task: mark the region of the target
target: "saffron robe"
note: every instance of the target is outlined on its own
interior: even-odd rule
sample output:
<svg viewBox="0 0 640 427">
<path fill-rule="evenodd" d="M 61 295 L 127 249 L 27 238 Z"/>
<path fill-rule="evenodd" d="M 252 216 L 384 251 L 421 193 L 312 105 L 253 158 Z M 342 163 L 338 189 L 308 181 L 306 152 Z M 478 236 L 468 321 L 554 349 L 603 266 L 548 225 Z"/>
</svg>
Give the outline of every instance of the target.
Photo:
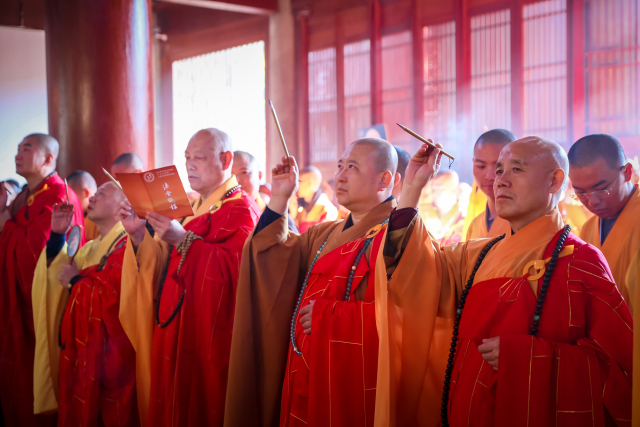
<svg viewBox="0 0 640 427">
<path fill-rule="evenodd" d="M 34 368 L 34 410 L 35 414 L 54 412 L 58 410 L 59 390 L 60 351 L 58 342 L 60 321 L 65 311 L 70 294 L 66 288 L 60 285 L 58 278 L 61 267 L 70 262 L 67 252 L 67 246 L 65 243 L 59 253 L 51 260 L 47 260 L 47 252 L 46 247 L 42 252 L 38 261 L 34 275 L 32 293 L 33 316 L 36 340 Z M 99 264 L 103 256 L 106 255 L 117 237 L 124 238 L 121 234 L 125 229 L 119 221 L 104 238 L 100 238 L 90 241 L 77 251 L 73 261 L 81 272 Z M 118 276 L 118 291 L 119 287 L 120 277 Z M 96 275 L 100 280 L 103 275 Z M 74 287 L 74 292 L 79 288 Z"/>
<path fill-rule="evenodd" d="M 184 228 L 203 238 L 192 243 L 181 269 L 177 272 L 182 255 L 172 248 L 163 291 L 159 303 L 159 317 L 161 322 L 166 321 L 179 303 L 184 291 L 184 301 L 172 322 L 165 328 L 154 327 L 154 297 L 158 298 L 157 287 L 169 253 L 169 246 L 158 238 L 154 239 L 146 231 L 144 240 L 135 253 L 129 240 L 125 256 L 123 274 L 123 294 L 119 317 L 136 350 L 138 397 L 142 425 L 157 426 L 171 425 L 212 426 L 222 425 L 237 281 L 242 247 L 258 220 L 260 212 L 254 200 L 240 189 L 222 201 L 223 195 L 238 184 L 233 176 L 204 200 L 198 199 L 195 205 L 195 217 L 189 217 L 183 222 Z"/>
<path fill-rule="evenodd" d="M 468 228 L 465 241 L 473 239 L 486 238 L 493 238 L 512 231 L 508 221 L 496 216 L 489 230 L 487 228 L 486 216 L 487 212 L 486 210 L 474 218 Z"/>
<path fill-rule="evenodd" d="M 357 267 L 349 301 L 344 302 L 345 284 L 354 258 L 368 230 L 384 221 L 395 204 L 392 199 L 377 206 L 356 224 L 344 229 L 351 220 L 321 223 L 300 235 L 288 231 L 286 215 L 271 223 L 247 241 L 243 254 L 236 309 L 241 314 L 234 325 L 225 422 L 225 427 L 258 426 L 266 427 L 303 425 L 363 426 L 372 424 L 374 407 L 377 358 L 377 339 L 370 270 L 373 265 L 369 249 Z M 294 306 L 309 266 L 325 240 L 325 245 L 313 270 L 301 307 L 315 299 L 311 335 L 303 335 L 298 316 L 296 322 L 296 340 L 305 358 L 293 354 L 289 339 Z M 378 239 L 371 246 L 379 245 Z"/>
<path fill-rule="evenodd" d="M 303 233 L 309 230 L 313 226 L 320 223 L 328 221 L 335 221 L 338 217 L 338 211 L 326 194 L 321 191 L 323 190 L 318 190 L 311 203 L 310 206 L 299 209 L 296 218 L 296 224 L 300 232 Z"/>
<path fill-rule="evenodd" d="M 97 227 L 93 221 L 91 221 L 85 214 L 84 221 L 84 232 L 85 240 L 88 242 L 92 240 L 94 240 L 100 237 L 99 234 Z"/>
<path fill-rule="evenodd" d="M 486 195 L 482 191 L 478 186 L 475 179 L 472 184 L 472 189 L 471 193 L 469 197 L 469 202 L 465 219 L 463 227 L 463 231 L 462 235 L 467 237 L 468 230 L 473 220 L 486 209 L 487 199 Z"/>
<path fill-rule="evenodd" d="M 53 204 L 66 202 L 65 182 L 55 173 L 42 182 L 36 190 L 31 193 L 26 190 L 20 193 L 10 208 L 12 213 L 12 219 L 6 222 L 0 234 L 0 305 L 0 399 L 6 426 L 39 426 L 55 424 L 55 416 L 34 415 L 33 375 L 35 346 L 35 340 L 32 301 L 32 287 L 34 271 L 39 257 L 49 237 Z M 81 206 L 75 194 L 69 188 L 69 200 L 75 209 L 73 224 L 83 226 L 83 218 Z M 30 207 L 27 200 L 32 200 Z"/>
<path fill-rule="evenodd" d="M 637 189 L 621 212 L 603 244 L 600 237 L 600 218 L 596 216 L 591 217 L 584 225 L 580 236 L 583 240 L 601 250 L 608 262 L 619 290 L 626 302 L 630 303 L 628 285 L 624 279 L 633 257 L 640 246 L 640 197 L 640 193 Z M 630 308 L 633 313 L 634 305 L 630 304 Z"/>
<path fill-rule="evenodd" d="M 629 302 L 631 306 L 640 306 L 640 292 L 637 291 L 640 284 L 640 247 L 634 256 L 626 274 L 625 281 L 629 284 L 628 288 L 629 294 Z M 632 427 L 640 427 L 640 368 L 633 371 L 633 404 Z M 633 358 L 634 366 L 640 366 L 640 328 L 634 329 L 634 339 Z"/>
<path fill-rule="evenodd" d="M 599 251 L 570 234 L 553 275 L 543 308 L 537 338 L 528 335 L 532 324 L 538 290 L 542 280 L 527 280 L 529 273 L 525 268 L 529 262 L 550 258 L 563 225 L 559 211 L 555 208 L 551 214 L 540 218 L 498 243 L 489 251 L 477 273 L 463 310 L 452 377 L 448 412 L 450 425 L 493 426 L 527 425 L 532 426 L 568 426 L 624 424 L 631 417 L 632 320 L 627 306 L 616 287 L 606 262 Z M 387 261 L 402 256 L 387 288 L 386 268 L 379 258 L 376 268 L 376 303 L 379 314 L 380 344 L 376 426 L 437 425 L 440 415 L 441 394 L 457 301 L 488 239 L 441 247 L 432 243 L 418 217 L 409 229 L 409 241 L 403 254 L 397 253 L 391 237 L 385 249 Z M 486 363 L 477 349 L 483 339 L 500 336 L 500 355 L 498 372 Z"/>
</svg>

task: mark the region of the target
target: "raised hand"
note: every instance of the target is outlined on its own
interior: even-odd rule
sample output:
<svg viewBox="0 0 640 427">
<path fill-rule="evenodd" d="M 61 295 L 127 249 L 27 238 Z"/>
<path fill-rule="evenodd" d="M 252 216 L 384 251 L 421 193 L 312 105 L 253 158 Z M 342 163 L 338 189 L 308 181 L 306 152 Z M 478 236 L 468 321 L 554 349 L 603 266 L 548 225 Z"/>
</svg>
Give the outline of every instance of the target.
<svg viewBox="0 0 640 427">
<path fill-rule="evenodd" d="M 59 234 L 63 234 L 68 232 L 72 225 L 74 213 L 74 206 L 66 202 L 59 204 L 54 204 L 52 213 L 51 222 L 51 231 Z"/>
<path fill-rule="evenodd" d="M 129 235 L 134 246 L 135 247 L 139 246 L 144 239 L 146 221 L 139 218 L 133 209 L 128 199 L 121 202 L 119 211 L 121 222 Z"/>
<path fill-rule="evenodd" d="M 282 156 L 282 163 L 272 169 L 272 196 L 269 205 L 270 209 L 279 214 L 284 215 L 287 210 L 290 198 L 295 194 L 298 188 L 299 174 L 298 166 L 294 157 L 289 157 L 293 166 L 289 167 L 287 156 Z"/>
<path fill-rule="evenodd" d="M 154 212 L 147 212 L 146 215 L 147 219 L 159 237 L 168 244 L 176 246 L 180 244 L 186 235 L 186 231 L 179 222 Z"/>
<path fill-rule="evenodd" d="M 432 179 L 437 175 L 441 165 L 442 153 L 440 144 L 435 144 L 437 148 L 433 148 L 426 144 L 423 144 L 410 161 L 405 171 L 405 180 L 404 180 L 398 209 L 408 207 L 417 207 L 422 190 L 427 184 Z"/>
</svg>

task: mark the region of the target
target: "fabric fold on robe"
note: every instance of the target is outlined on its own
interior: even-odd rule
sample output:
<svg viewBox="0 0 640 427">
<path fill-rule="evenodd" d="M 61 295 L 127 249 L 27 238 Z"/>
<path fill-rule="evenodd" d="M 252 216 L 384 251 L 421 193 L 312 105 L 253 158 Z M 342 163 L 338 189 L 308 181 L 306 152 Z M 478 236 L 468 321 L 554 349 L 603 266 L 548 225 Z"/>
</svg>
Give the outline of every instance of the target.
<svg viewBox="0 0 640 427">
<path fill-rule="evenodd" d="M 58 384 L 60 360 L 60 350 L 58 344 L 58 328 L 69 297 L 69 291 L 59 283 L 58 276 L 62 265 L 67 264 L 71 261 L 67 255 L 67 247 L 66 242 L 63 248 L 47 267 L 46 248 L 41 253 L 34 275 L 32 294 L 33 315 L 36 340 L 34 369 L 34 414 L 56 412 L 58 408 Z M 73 260 L 80 271 L 98 264 L 116 238 L 125 230 L 119 221 L 105 237 L 90 241 L 78 250 Z"/>
<path fill-rule="evenodd" d="M 399 230 L 390 230 L 386 244 L 384 262 L 380 256 L 376 268 L 376 303 L 380 334 L 380 344 L 375 426 L 438 425 L 443 383 L 457 301 L 480 253 L 490 240 L 484 239 L 442 247 L 430 240 L 419 217 L 404 232 L 410 234 L 406 248 L 401 254 L 395 252 L 393 239 L 406 238 Z M 556 342 L 575 346 L 584 338 L 586 346 L 597 347 L 598 377 L 618 386 L 614 392 L 608 385 L 606 398 L 599 403 L 619 417 L 630 416 L 629 404 L 631 364 L 631 322 L 628 309 L 616 289 L 604 260 L 599 253 L 570 234 L 569 244 L 575 247 L 574 255 L 560 258 L 565 265 L 556 269 L 545 304 L 551 309 L 543 312 L 538 338 L 546 340 L 554 333 Z M 526 336 L 532 319 L 539 282 L 526 280 L 524 268 L 530 261 L 546 259 L 563 225 L 559 211 L 555 208 L 550 215 L 540 218 L 494 246 L 478 271 L 464 311 L 460 332 L 475 325 L 471 318 L 480 320 L 482 324 L 521 328 L 518 333 Z M 458 379 L 459 394 L 452 400 L 458 405 L 469 400 L 474 406 L 456 407 L 455 414 L 473 414 L 464 418 L 464 425 L 492 425 L 493 419 L 482 416 L 483 408 L 492 415 L 495 407 L 497 421 L 507 411 L 523 411 L 522 406 L 497 405 L 495 400 L 481 400 L 495 395 L 496 380 L 493 369 L 483 364 L 475 343 L 473 348 L 456 352 L 456 370 L 466 358 L 464 376 Z M 515 298 L 508 299 L 509 305 L 490 299 L 482 299 L 482 288 L 500 280 L 500 286 L 513 286 Z M 524 303 L 527 310 L 515 310 L 521 317 L 511 321 L 499 322 L 500 314 L 494 314 L 486 301 L 503 310 Z M 473 382 L 481 372 L 488 376 L 481 382 L 492 390 L 487 393 L 480 384 L 474 401 L 472 390 L 468 396 L 462 390 L 469 390 L 469 373 L 473 369 L 477 369 Z M 387 282 L 386 265 L 397 256 L 401 256 L 392 278 Z M 548 400 L 555 396 L 555 389 L 537 388 Z M 579 425 L 578 418 L 568 417 L 560 425 Z M 585 317 L 595 315 L 599 320 L 587 325 Z M 572 262 L 575 267 L 570 277 L 566 264 Z M 606 328 L 616 328 L 619 333 L 606 335 Z M 480 339 L 495 336 L 484 330 Z M 459 419 L 450 419 L 452 425 L 462 425 Z M 562 412 L 567 406 L 547 409 Z M 590 334 L 595 334 L 600 345 L 594 343 Z M 554 316 L 567 319 L 566 323 L 555 320 Z M 505 338 L 505 348 L 510 348 L 509 339 Z M 537 425 L 534 418 L 529 418 L 530 425 Z M 586 300 L 592 295 L 593 304 L 589 305 Z M 566 325 L 556 332 L 558 324 Z M 495 288 L 496 295 L 501 295 L 499 288 Z"/>
<path fill-rule="evenodd" d="M 236 305 L 237 312 L 244 314 L 236 319 L 233 331 L 225 416 L 225 427 L 258 426 L 279 426 L 282 390 L 288 358 L 291 320 L 296 299 L 309 265 L 322 244 L 326 241 L 319 260 L 339 247 L 363 237 L 367 231 L 387 218 L 396 201 L 392 200 L 377 206 L 355 225 L 344 230 L 347 221 L 325 222 L 312 227 L 305 233 L 298 235 L 287 229 L 287 214 L 281 217 L 250 238 L 244 246 Z M 323 311 L 320 304 L 318 312 Z"/>
<path fill-rule="evenodd" d="M 55 416 L 34 415 L 34 376 L 35 338 L 32 299 L 32 284 L 37 261 L 50 235 L 52 210 L 54 204 L 67 201 L 64 181 L 55 173 L 48 178 L 32 193 L 25 189 L 18 196 L 11 206 L 12 219 L 6 222 L 0 234 L 0 316 L 0 399 L 6 425 L 39 426 L 55 423 Z M 81 206 L 75 194 L 70 189 L 69 200 L 74 207 L 73 225 L 83 226 L 83 218 Z"/>
<path fill-rule="evenodd" d="M 224 395 L 220 388 L 226 388 L 226 380 L 231 327 L 235 302 L 235 289 L 242 246 L 257 222 L 260 212 L 255 202 L 239 189 L 223 202 L 222 197 L 238 183 L 233 175 L 205 200 L 199 199 L 194 203 L 195 216 L 185 218 L 183 226 L 204 239 L 193 241 L 179 275 L 176 274 L 181 256 L 173 247 L 169 266 L 165 266 L 169 253 L 169 246 L 156 235 L 154 239 L 146 231 L 144 240 L 135 252 L 128 241 L 123 267 L 122 302 L 120 309 L 120 320 L 136 351 L 136 367 L 138 402 L 142 425 L 176 424 L 195 425 L 215 425 L 222 422 Z M 183 306 L 167 328 L 155 328 L 154 321 L 160 275 L 165 267 L 168 271 L 158 314 L 164 322 L 179 302 L 182 292 L 186 289 Z M 201 383 L 209 379 L 208 387 L 203 387 Z"/>
<path fill-rule="evenodd" d="M 625 278 L 629 294 L 629 303 L 630 307 L 636 306 L 640 306 L 640 249 L 639 247 L 627 270 Z M 633 370 L 633 406 L 632 427 L 640 427 L 640 369 Z M 640 328 L 635 328 L 633 342 L 633 366 L 640 366 Z"/>
<path fill-rule="evenodd" d="M 629 298 L 628 284 L 624 280 L 633 256 L 640 246 L 640 193 L 637 189 L 621 212 L 603 244 L 601 244 L 600 231 L 600 218 L 596 216 L 591 217 L 583 226 L 580 236 L 583 240 L 601 250 L 607 261 L 619 290 L 633 313 L 634 307 Z"/>
</svg>

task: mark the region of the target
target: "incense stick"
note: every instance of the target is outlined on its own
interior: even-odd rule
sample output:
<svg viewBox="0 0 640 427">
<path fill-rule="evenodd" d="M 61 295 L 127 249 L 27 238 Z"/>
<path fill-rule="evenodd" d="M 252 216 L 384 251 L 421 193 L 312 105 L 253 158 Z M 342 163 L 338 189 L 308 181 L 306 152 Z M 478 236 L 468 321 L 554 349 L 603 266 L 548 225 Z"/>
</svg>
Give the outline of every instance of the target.
<svg viewBox="0 0 640 427">
<path fill-rule="evenodd" d="M 118 181 L 114 179 L 110 173 L 103 168 L 102 169 L 103 171 L 107 176 L 117 187 L 120 191 L 124 192 L 121 186 Z"/>
<path fill-rule="evenodd" d="M 67 179 L 65 178 L 65 183 L 66 199 L 68 205 L 69 203 L 69 195 Z"/>
<path fill-rule="evenodd" d="M 285 141 L 284 137 L 275 109 L 271 100 L 269 100 L 269 102 L 274 120 L 276 124 L 285 153 L 286 156 L 290 167 L 292 166 L 289 153 Z"/>
<path fill-rule="evenodd" d="M 398 123 L 397 124 L 398 126 L 406 132 L 413 136 L 417 139 L 433 148 L 437 148 L 435 144 L 421 136 L 416 133 L 408 128 Z M 441 149 L 441 153 L 445 156 L 449 158 L 453 161 L 455 159 L 453 156 L 446 152 Z"/>
</svg>

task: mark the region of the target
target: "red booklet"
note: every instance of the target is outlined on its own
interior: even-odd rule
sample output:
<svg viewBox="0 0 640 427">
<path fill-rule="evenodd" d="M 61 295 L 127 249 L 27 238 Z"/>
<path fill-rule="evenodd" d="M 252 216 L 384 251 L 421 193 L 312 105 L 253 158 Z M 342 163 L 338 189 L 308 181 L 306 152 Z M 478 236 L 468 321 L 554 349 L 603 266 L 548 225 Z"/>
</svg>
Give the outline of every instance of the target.
<svg viewBox="0 0 640 427">
<path fill-rule="evenodd" d="M 172 219 L 178 219 L 194 215 L 191 205 L 175 166 L 170 166 L 139 173 L 121 173 L 116 175 L 122 188 L 138 217 L 144 219 L 147 212 L 152 211 Z"/>
</svg>

